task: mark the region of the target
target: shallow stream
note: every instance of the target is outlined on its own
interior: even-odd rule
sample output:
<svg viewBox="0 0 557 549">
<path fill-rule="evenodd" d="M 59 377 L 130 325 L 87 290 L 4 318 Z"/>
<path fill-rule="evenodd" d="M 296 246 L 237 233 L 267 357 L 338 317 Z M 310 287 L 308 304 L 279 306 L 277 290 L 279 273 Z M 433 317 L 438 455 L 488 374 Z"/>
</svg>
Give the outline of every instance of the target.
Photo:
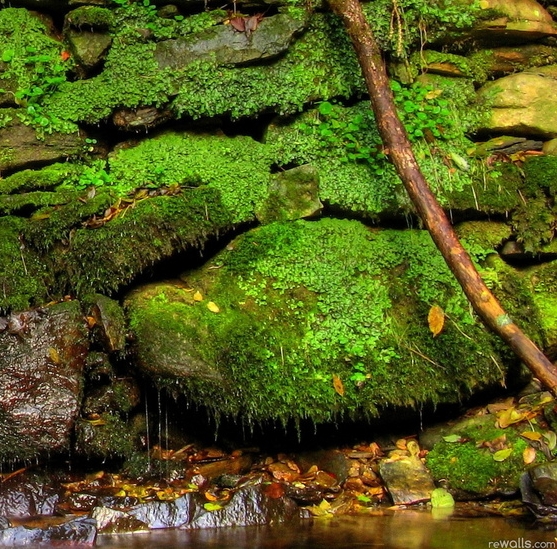
<svg viewBox="0 0 557 549">
<path fill-rule="evenodd" d="M 449 518 L 435 519 L 430 512 L 405 510 L 386 516 L 350 516 L 317 519 L 266 527 L 228 528 L 191 531 L 169 530 L 133 535 L 99 536 L 96 546 L 106 549 L 169 549 L 188 547 L 199 549 L 283 549 L 289 548 L 320 549 L 424 549 L 428 548 L 449 549 L 540 549 L 557 548 L 557 530 L 537 526 L 527 521 L 516 521 L 498 517 L 478 518 Z"/>
</svg>

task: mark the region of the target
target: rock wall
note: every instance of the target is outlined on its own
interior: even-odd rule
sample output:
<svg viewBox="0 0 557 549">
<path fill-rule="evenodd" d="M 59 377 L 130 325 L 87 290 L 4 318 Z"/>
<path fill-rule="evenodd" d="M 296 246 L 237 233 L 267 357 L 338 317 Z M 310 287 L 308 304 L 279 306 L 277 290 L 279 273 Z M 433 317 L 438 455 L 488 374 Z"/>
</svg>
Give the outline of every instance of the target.
<svg viewBox="0 0 557 549">
<path fill-rule="evenodd" d="M 5 435 L 0 457 L 17 459 L 74 446 L 80 454 L 129 457 L 141 446 L 134 420 L 143 398 L 137 381 L 147 379 L 219 414 L 251 421 L 305 419 L 327 421 L 380 414 L 385 408 L 457 401 L 480 389 L 518 382 L 514 358 L 478 322 L 418 221 L 380 142 L 356 59 L 339 21 L 321 3 L 236 4 L 227 10 L 194 2 L 158 3 L 100 0 L 60 3 L 35 0 L 0 9 L 0 218 L 0 386 L 13 384 L 13 366 L 26 354 L 29 366 L 72 385 L 67 399 L 48 389 L 49 402 L 41 401 L 24 372 L 22 402 L 34 402 L 34 411 L 18 412 L 18 425 L 30 436 L 23 449 L 15 446 L 13 415 L 24 403 L 0 414 L 0 429 Z M 404 21 L 387 0 L 364 5 L 387 58 L 396 102 L 423 170 L 489 285 L 528 333 L 553 356 L 557 344 L 554 249 L 557 121 L 553 104 L 557 49 L 553 7 L 530 0 L 432 4 L 398 2 L 405 10 Z M 79 333 L 78 344 L 44 337 L 45 323 L 62 306 L 74 309 L 71 326 L 55 329 Z M 37 417 L 57 423 L 57 433 L 50 438 L 32 434 Z M 199 250 L 208 244 L 223 251 L 199 269 Z M 427 320 L 435 310 L 442 328 L 433 335 Z M 136 286 L 157 273 L 155 285 Z M 175 279 L 160 281 L 165 267 Z M 25 351 L 36 348 L 40 361 Z"/>
</svg>

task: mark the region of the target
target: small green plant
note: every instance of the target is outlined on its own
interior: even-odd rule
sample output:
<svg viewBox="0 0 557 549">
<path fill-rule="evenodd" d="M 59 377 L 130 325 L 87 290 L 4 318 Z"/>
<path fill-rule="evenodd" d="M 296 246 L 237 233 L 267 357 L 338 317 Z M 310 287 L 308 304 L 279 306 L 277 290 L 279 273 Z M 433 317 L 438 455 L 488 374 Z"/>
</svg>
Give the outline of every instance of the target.
<svg viewBox="0 0 557 549">
<path fill-rule="evenodd" d="M 99 187 L 112 184 L 114 180 L 110 173 L 107 170 L 107 164 L 105 160 L 95 160 L 90 165 L 85 167 L 74 187 L 79 190 L 84 190 L 90 187 Z"/>
<path fill-rule="evenodd" d="M 322 151 L 321 155 L 332 154 L 335 149 L 342 151 L 339 157 L 342 162 L 365 162 L 374 175 L 384 175 L 387 165 L 385 161 L 387 156 L 384 152 L 378 134 L 374 131 L 375 121 L 371 109 L 354 115 L 347 115 L 347 111 L 340 106 L 325 100 L 318 105 L 318 118 L 314 124 L 302 124 L 299 129 L 307 134 L 315 134 L 327 144 L 327 150 Z M 441 91 L 416 83 L 406 88 L 394 80 L 391 84 L 399 114 L 411 141 L 416 141 L 426 138 L 447 140 L 456 136 L 448 102 L 441 97 Z"/>
<path fill-rule="evenodd" d="M 396 81 L 391 81 L 391 85 L 399 115 L 403 122 L 410 139 L 414 141 L 426 137 L 432 137 L 438 139 L 450 139 L 457 136 L 453 130 L 453 122 L 450 115 L 449 103 L 441 97 L 442 91 L 434 89 L 430 86 L 425 86 L 417 82 L 409 87 L 403 86 Z"/>
</svg>

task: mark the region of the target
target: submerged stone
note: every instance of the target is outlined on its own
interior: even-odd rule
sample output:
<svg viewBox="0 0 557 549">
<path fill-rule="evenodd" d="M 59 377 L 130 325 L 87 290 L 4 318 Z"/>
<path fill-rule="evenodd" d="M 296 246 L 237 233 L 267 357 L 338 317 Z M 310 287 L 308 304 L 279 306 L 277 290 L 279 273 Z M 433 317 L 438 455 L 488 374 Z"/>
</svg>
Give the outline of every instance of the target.
<svg viewBox="0 0 557 549">
<path fill-rule="evenodd" d="M 379 467 L 380 474 L 391 497 L 395 505 L 408 505 L 430 500 L 432 492 L 435 488 L 435 484 L 431 475 L 420 459 L 415 456 L 410 456 L 393 459 L 388 458 L 381 461 Z"/>
<path fill-rule="evenodd" d="M 95 520 L 87 517 L 82 517 L 65 522 L 63 524 L 42 528 L 32 528 L 24 526 L 17 526 L 0 529 L 0 546 L 14 547 L 38 544 L 51 544 L 56 545 L 67 544 L 94 545 L 97 533 L 96 524 Z"/>
</svg>

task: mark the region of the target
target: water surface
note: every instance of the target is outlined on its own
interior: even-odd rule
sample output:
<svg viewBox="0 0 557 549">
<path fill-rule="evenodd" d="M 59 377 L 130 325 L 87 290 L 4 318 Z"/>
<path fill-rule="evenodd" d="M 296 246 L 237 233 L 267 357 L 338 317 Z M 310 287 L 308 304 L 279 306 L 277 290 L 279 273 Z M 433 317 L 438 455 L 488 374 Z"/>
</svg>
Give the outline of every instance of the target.
<svg viewBox="0 0 557 549">
<path fill-rule="evenodd" d="M 434 519 L 428 511 L 402 511 L 389 516 L 348 516 L 317 519 L 266 527 L 228 528 L 191 531 L 155 531 L 150 533 L 119 536 L 98 536 L 98 546 L 104 549 L 174 549 L 188 547 L 199 549 L 339 549 L 379 548 L 386 549 L 423 549 L 427 548 L 450 549 L 500 549 L 504 547 L 519 549 L 540 549 L 557 548 L 557 530 L 537 527 L 528 521 L 513 521 L 498 517 L 462 519 L 456 518 Z"/>
</svg>

